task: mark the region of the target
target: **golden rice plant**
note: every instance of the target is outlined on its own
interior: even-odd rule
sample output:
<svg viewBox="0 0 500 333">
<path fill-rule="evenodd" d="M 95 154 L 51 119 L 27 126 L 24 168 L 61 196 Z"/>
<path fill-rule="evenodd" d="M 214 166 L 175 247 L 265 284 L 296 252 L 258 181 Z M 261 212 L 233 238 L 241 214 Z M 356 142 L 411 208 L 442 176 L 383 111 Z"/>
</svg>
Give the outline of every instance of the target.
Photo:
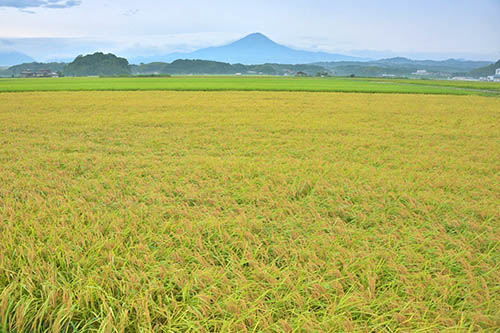
<svg viewBox="0 0 500 333">
<path fill-rule="evenodd" d="M 48 92 L 44 93 L 0 93 L 0 331 L 33 332 L 311 331 L 497 331 L 500 325 L 500 98 L 465 96 L 257 92 Z"/>
</svg>

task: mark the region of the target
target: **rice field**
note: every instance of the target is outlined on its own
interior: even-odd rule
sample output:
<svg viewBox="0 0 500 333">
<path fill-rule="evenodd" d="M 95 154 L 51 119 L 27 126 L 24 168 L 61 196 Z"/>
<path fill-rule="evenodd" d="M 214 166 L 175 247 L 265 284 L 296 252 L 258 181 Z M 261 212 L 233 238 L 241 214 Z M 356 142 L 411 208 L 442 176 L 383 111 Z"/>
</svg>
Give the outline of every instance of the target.
<svg viewBox="0 0 500 333">
<path fill-rule="evenodd" d="M 292 91 L 315 92 L 345 92 L 368 93 L 394 93 L 464 95 L 475 95 L 500 96 L 500 83 L 492 82 L 468 82 L 437 80 L 414 80 L 371 78 L 344 78 L 340 77 L 322 78 L 311 77 L 305 78 L 265 76 L 175 76 L 167 78 L 121 77 L 117 78 L 81 77 L 22 79 L 15 78 L 9 79 L 0 79 L 0 92 L 63 91 L 204 91 Z"/>
<path fill-rule="evenodd" d="M 0 92 L 0 332 L 194 332 L 443 331 L 499 331 L 500 321 L 500 99 L 495 97 L 438 95 L 299 92 L 197 91 Z"/>
</svg>

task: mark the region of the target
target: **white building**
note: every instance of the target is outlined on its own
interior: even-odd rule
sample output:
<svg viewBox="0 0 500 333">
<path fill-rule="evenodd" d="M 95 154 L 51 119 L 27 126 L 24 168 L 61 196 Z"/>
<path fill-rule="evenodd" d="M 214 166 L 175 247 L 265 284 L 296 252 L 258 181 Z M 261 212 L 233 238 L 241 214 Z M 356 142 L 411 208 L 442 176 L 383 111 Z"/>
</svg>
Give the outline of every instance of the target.
<svg viewBox="0 0 500 333">
<path fill-rule="evenodd" d="M 495 77 L 496 78 L 500 78 L 500 68 L 498 68 L 497 70 L 496 68 Z"/>
<path fill-rule="evenodd" d="M 422 69 L 420 70 L 415 71 L 417 72 L 411 73 L 414 75 L 426 75 L 430 74 L 426 71 L 428 70 Z"/>
</svg>

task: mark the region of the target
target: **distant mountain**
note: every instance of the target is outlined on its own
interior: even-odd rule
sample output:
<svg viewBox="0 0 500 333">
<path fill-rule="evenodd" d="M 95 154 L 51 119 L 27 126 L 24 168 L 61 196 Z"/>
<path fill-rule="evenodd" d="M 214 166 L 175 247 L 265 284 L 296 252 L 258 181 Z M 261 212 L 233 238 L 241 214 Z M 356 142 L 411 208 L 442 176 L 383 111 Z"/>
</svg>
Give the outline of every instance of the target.
<svg viewBox="0 0 500 333">
<path fill-rule="evenodd" d="M 375 61 L 359 62 L 320 62 L 315 64 L 327 68 L 333 75 L 348 75 L 353 74 L 361 76 L 382 76 L 386 75 L 403 76 L 412 76 L 416 71 L 425 70 L 425 77 L 442 78 L 446 78 L 454 75 L 458 73 L 461 75 L 477 68 L 491 64 L 490 62 L 480 61 L 474 61 L 451 59 L 442 61 L 426 60 L 416 60 L 400 57 L 384 59 Z"/>
<path fill-rule="evenodd" d="M 379 64 L 392 65 L 396 65 L 402 67 L 415 67 L 413 68 L 422 67 L 419 69 L 432 69 L 444 71 L 448 72 L 459 71 L 469 71 L 486 65 L 491 64 L 491 62 L 485 61 L 476 61 L 457 59 L 449 59 L 440 61 L 432 60 L 414 60 L 402 57 L 395 57 L 397 58 L 381 59 L 375 62 Z"/>
<path fill-rule="evenodd" d="M 0 51 L 0 66 L 9 66 L 30 62 L 34 62 L 34 59 L 27 55 L 19 52 L 11 51 Z"/>
<path fill-rule="evenodd" d="M 131 70 L 128 61 L 124 58 L 120 58 L 112 54 L 106 54 L 99 52 L 93 54 L 84 56 L 80 55 L 72 62 L 64 68 L 64 74 L 68 76 L 91 76 L 95 75 L 100 76 L 112 76 L 131 75 Z"/>
<path fill-rule="evenodd" d="M 495 74 L 496 69 L 500 68 L 500 60 L 495 63 L 490 65 L 478 68 L 471 71 L 468 74 L 473 77 L 485 77 L 490 76 Z"/>
<path fill-rule="evenodd" d="M 279 44 L 273 41 L 261 33 L 253 33 L 239 40 L 224 46 L 204 48 L 190 53 L 174 53 L 159 57 L 143 58 L 131 58 L 132 63 L 155 61 L 160 60 L 166 62 L 170 62 L 179 59 L 194 59 L 218 61 L 235 64 L 235 63 L 250 64 L 275 63 L 288 64 L 300 64 L 324 61 L 363 61 L 367 59 L 323 52 L 313 52 L 293 49 Z"/>
</svg>

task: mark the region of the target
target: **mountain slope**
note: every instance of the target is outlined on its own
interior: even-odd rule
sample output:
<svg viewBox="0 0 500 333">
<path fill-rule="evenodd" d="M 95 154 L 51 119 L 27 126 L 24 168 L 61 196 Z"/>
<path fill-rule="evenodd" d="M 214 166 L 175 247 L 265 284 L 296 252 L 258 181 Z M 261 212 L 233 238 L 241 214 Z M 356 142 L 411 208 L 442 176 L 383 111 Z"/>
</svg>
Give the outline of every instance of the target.
<svg viewBox="0 0 500 333">
<path fill-rule="evenodd" d="M 484 77 L 492 75 L 496 74 L 495 73 L 496 69 L 500 68 L 500 60 L 495 63 L 490 65 L 475 69 L 469 72 L 469 76 L 470 75 L 474 77 Z"/>
<path fill-rule="evenodd" d="M 23 63 L 34 62 L 34 59 L 27 55 L 19 52 L 11 51 L 0 51 L 0 66 L 10 66 L 19 64 Z"/>
<path fill-rule="evenodd" d="M 271 40 L 261 33 L 254 33 L 230 44 L 222 46 L 205 48 L 189 53 L 174 53 L 159 57 L 150 58 L 156 60 L 161 57 L 161 61 L 170 62 L 177 59 L 191 59 L 210 60 L 231 63 L 253 64 L 272 63 L 284 63 L 289 64 L 310 63 L 324 61 L 361 61 L 366 59 L 347 56 L 339 54 L 332 54 L 324 52 L 313 52 L 293 49 L 279 44 Z M 146 62 L 148 58 L 141 58 L 141 62 Z M 131 59 L 131 62 L 137 63 L 137 59 Z"/>
</svg>

